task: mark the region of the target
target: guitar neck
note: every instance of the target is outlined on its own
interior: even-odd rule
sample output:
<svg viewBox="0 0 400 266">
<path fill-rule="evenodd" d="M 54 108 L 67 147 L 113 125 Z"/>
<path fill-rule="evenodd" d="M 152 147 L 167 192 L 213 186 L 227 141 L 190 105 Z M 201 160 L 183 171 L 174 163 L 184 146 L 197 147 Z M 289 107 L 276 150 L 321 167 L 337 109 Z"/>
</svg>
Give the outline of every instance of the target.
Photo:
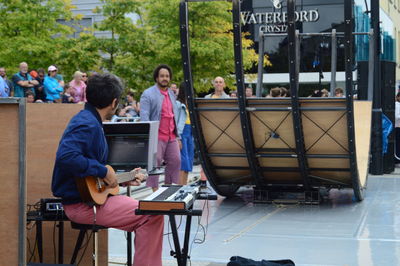
<svg viewBox="0 0 400 266">
<path fill-rule="evenodd" d="M 124 173 L 120 173 L 116 174 L 116 175 L 118 182 L 118 183 L 122 183 L 134 180 L 135 178 L 135 173 L 130 172 L 126 172 Z"/>
<path fill-rule="evenodd" d="M 138 171 L 134 170 L 129 172 L 119 173 L 116 174 L 116 175 L 118 182 L 118 183 L 122 183 L 134 180 L 139 173 L 143 175 L 144 175 L 144 179 L 141 181 L 145 181 L 147 179 L 148 175 L 146 169 L 141 169 Z"/>
</svg>

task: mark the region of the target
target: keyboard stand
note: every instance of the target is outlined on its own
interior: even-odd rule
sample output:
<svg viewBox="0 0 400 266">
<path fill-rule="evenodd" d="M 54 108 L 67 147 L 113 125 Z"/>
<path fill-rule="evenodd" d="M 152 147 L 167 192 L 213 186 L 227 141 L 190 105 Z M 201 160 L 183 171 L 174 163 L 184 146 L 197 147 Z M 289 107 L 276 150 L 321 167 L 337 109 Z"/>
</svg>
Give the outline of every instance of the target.
<svg viewBox="0 0 400 266">
<path fill-rule="evenodd" d="M 202 210 L 195 210 L 191 209 L 187 210 L 180 210 L 160 211 L 156 211 L 140 210 L 136 209 L 134 214 L 141 215 L 168 215 L 170 223 L 175 249 L 171 254 L 173 256 L 177 259 L 178 266 L 186 266 L 188 258 L 189 247 L 190 229 L 191 228 L 192 216 L 202 216 Z M 183 248 L 181 249 L 175 217 L 177 215 L 183 215 L 187 216 L 186 220 L 184 237 Z"/>
</svg>

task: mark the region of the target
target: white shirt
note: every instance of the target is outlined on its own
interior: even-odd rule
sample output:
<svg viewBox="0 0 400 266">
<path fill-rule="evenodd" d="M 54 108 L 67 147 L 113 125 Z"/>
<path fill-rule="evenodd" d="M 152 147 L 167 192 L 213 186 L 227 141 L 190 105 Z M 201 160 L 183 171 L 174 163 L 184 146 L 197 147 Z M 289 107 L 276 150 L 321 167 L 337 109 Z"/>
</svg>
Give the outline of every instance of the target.
<svg viewBox="0 0 400 266">
<path fill-rule="evenodd" d="M 400 102 L 396 101 L 395 106 L 395 126 L 396 128 L 400 128 Z"/>
</svg>

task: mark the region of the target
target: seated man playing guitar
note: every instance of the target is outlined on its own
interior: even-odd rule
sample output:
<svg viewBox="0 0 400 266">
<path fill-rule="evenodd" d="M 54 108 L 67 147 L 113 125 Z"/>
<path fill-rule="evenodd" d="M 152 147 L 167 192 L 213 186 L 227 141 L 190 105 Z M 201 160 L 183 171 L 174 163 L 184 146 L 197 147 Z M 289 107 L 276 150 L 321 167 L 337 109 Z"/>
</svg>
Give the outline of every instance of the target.
<svg viewBox="0 0 400 266">
<path fill-rule="evenodd" d="M 86 91 L 87 102 L 84 109 L 71 119 L 62 137 L 58 148 L 52 181 L 52 191 L 55 197 L 61 197 L 66 215 L 73 222 L 84 224 L 97 224 L 103 226 L 115 228 L 135 233 L 135 245 L 134 266 L 162 266 L 161 259 L 164 221 L 162 216 L 135 215 L 134 211 L 138 206 L 138 201 L 126 196 L 118 195 L 108 197 L 104 204 L 96 206 L 96 216 L 92 206 L 84 203 L 77 186 L 76 179 L 83 179 L 87 177 L 96 177 L 102 179 L 108 187 L 117 187 L 118 183 L 116 175 L 112 168 L 105 166 L 108 155 L 108 149 L 101 122 L 111 118 L 115 111 L 122 92 L 122 84 L 116 76 L 109 74 L 96 74 L 89 79 Z M 144 176 L 139 174 L 134 181 L 130 181 L 130 185 L 139 185 Z"/>
</svg>

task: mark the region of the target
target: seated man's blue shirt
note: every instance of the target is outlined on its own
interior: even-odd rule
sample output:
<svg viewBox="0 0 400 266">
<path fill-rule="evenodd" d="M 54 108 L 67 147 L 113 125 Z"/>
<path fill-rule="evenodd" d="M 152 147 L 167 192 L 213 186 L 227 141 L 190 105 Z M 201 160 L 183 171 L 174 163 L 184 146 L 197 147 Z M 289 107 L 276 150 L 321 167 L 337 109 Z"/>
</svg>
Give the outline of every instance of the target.
<svg viewBox="0 0 400 266">
<path fill-rule="evenodd" d="M 107 168 L 103 165 L 106 163 L 108 155 L 108 149 L 100 116 L 95 108 L 90 104 L 86 102 L 85 108 L 72 118 L 67 127 L 60 141 L 56 157 L 52 180 L 52 191 L 54 196 L 62 198 L 64 204 L 70 204 L 77 203 L 82 201 L 74 178 L 83 178 L 89 176 L 94 176 L 104 178 L 107 173 Z"/>
</svg>

